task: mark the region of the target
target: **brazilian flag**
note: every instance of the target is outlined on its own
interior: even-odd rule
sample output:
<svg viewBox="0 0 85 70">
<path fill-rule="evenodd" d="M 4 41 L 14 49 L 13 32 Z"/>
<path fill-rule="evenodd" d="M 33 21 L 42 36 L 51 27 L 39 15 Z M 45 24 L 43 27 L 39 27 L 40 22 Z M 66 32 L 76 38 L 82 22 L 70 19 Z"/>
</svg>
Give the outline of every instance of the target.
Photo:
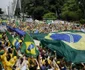
<svg viewBox="0 0 85 70">
<path fill-rule="evenodd" d="M 34 56 L 34 57 L 38 56 L 38 52 L 39 53 L 37 48 L 36 47 L 34 42 L 32 38 L 26 33 L 25 37 L 24 38 L 23 45 L 22 43 L 21 53 L 23 53 L 27 56 Z"/>
<path fill-rule="evenodd" d="M 33 37 L 32 35 L 33 38 L 40 40 L 43 47 L 47 47 L 52 51 L 56 51 L 57 55 L 58 55 L 65 58 L 66 61 L 76 63 L 83 63 L 81 62 L 85 63 L 85 33 L 76 31 L 66 31 L 64 32 L 51 33 L 44 35 L 46 34 L 36 34 L 35 36 L 35 33 Z"/>
<path fill-rule="evenodd" d="M 8 39 L 10 42 L 13 48 L 14 46 L 17 50 L 20 46 L 20 44 L 19 40 L 15 39 L 17 38 L 12 37 L 12 35 L 7 31 L 6 30 L 6 34 L 8 38 Z"/>
</svg>

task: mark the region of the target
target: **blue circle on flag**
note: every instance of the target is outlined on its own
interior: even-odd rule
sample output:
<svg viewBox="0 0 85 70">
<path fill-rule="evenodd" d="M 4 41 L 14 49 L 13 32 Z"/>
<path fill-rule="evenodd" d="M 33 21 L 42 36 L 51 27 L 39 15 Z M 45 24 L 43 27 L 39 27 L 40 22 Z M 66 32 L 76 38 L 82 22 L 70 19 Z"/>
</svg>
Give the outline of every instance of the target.
<svg viewBox="0 0 85 70">
<path fill-rule="evenodd" d="M 29 51 L 34 48 L 34 45 L 32 44 L 28 46 L 28 49 Z"/>
<path fill-rule="evenodd" d="M 71 39 L 72 41 L 72 42 L 76 43 L 77 42 L 83 37 L 77 34 L 70 34 L 66 33 L 68 34 L 52 34 L 50 37 L 54 40 L 62 40 L 70 43 Z"/>
<path fill-rule="evenodd" d="M 15 45 L 16 49 L 19 49 L 20 45 L 21 44 L 17 41 L 16 40 Z"/>
</svg>

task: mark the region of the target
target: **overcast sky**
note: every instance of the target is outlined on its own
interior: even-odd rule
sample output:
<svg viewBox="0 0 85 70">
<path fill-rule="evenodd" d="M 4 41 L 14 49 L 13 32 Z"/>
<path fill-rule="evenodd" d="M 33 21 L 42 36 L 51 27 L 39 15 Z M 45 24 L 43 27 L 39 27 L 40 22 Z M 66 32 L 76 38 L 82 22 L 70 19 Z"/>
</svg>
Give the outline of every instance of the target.
<svg viewBox="0 0 85 70">
<path fill-rule="evenodd" d="M 4 11 L 6 9 L 10 2 L 14 1 L 12 0 L 0 0 L 0 9 L 1 7 Z"/>
</svg>

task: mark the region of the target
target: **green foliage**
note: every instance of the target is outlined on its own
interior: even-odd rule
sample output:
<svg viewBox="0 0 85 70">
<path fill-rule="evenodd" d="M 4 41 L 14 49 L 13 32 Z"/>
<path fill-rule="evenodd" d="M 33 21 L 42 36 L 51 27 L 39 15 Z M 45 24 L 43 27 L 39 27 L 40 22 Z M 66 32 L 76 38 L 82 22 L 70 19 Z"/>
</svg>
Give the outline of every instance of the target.
<svg viewBox="0 0 85 70">
<path fill-rule="evenodd" d="M 65 11 L 64 13 L 63 11 L 61 15 L 62 19 L 67 20 L 73 20 L 71 21 L 79 20 L 81 17 L 81 13 L 80 13 L 76 11 Z"/>
<path fill-rule="evenodd" d="M 44 16 L 45 11 L 43 7 L 41 6 L 37 7 L 36 7 L 33 12 L 32 14 L 33 18 L 42 19 L 43 14 Z"/>
<path fill-rule="evenodd" d="M 70 0 L 65 3 L 63 9 L 62 7 L 62 11 L 61 15 L 62 19 L 69 20 L 74 20 L 72 21 L 76 20 L 80 20 L 81 16 L 82 18 L 82 14 L 81 10 L 77 4 L 75 0 Z"/>
<path fill-rule="evenodd" d="M 20 16 L 20 8 L 16 8 L 15 15 L 16 16 L 19 18 Z"/>
<path fill-rule="evenodd" d="M 66 20 L 70 20 L 75 21 L 73 20 L 77 21 L 75 20 L 81 20 L 79 19 L 84 18 L 85 20 L 85 0 L 21 0 L 22 2 L 21 1 L 22 6 L 21 4 L 22 8 L 22 12 L 26 13 L 30 16 L 31 16 L 35 19 L 42 19 L 42 16 L 46 13 L 52 12 L 55 13 L 58 18 Z"/>
<path fill-rule="evenodd" d="M 56 13 L 59 18 L 59 14 L 61 13 L 61 8 L 63 5 L 65 0 L 22 0 L 22 12 L 24 9 L 24 12 L 31 16 L 35 19 L 42 19 L 42 16 L 46 13 L 51 12 Z"/>
<path fill-rule="evenodd" d="M 76 0 L 77 2 L 77 3 L 82 11 L 83 16 L 81 17 L 85 19 L 85 0 Z"/>
<path fill-rule="evenodd" d="M 55 14 L 55 13 L 50 12 L 45 14 L 44 14 L 43 18 L 46 19 L 56 19 L 57 18 Z"/>
<path fill-rule="evenodd" d="M 0 14 L 3 14 L 4 13 L 0 7 Z"/>
<path fill-rule="evenodd" d="M 81 24 L 85 24 L 85 19 L 81 19 L 80 22 Z"/>
</svg>

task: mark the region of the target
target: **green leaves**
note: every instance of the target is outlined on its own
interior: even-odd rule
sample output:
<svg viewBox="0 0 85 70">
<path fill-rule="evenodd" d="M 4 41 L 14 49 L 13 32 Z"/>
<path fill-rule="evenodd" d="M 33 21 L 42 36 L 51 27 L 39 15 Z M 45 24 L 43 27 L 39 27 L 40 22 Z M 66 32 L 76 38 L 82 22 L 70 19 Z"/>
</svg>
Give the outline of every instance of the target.
<svg viewBox="0 0 85 70">
<path fill-rule="evenodd" d="M 56 19 L 57 18 L 55 14 L 56 13 L 48 12 L 50 13 L 46 13 L 43 17 L 45 19 Z"/>
<path fill-rule="evenodd" d="M 63 6 L 65 0 L 24 0 L 25 1 L 23 4 L 23 0 L 22 0 L 22 6 L 27 6 L 25 8 L 25 13 L 26 13 L 31 16 L 35 19 L 41 19 L 39 20 L 43 19 L 44 14 L 51 12 L 55 13 L 55 15 L 57 11 L 58 16 L 60 14 L 61 10 L 61 6 Z M 22 7 L 22 8 L 23 8 L 24 7 Z"/>
<path fill-rule="evenodd" d="M 79 7 L 79 6 L 76 1 L 77 0 L 68 0 L 64 5 L 62 9 L 62 13 L 61 14 L 62 19 L 68 20 L 72 20 L 72 21 L 76 20 L 80 20 L 81 16 L 82 16 L 82 12 L 80 8 Z"/>
<path fill-rule="evenodd" d="M 4 13 L 0 7 L 0 14 L 3 14 Z"/>
<path fill-rule="evenodd" d="M 80 20 L 81 18 L 85 18 L 85 0 L 22 0 L 22 6 L 25 6 L 23 7 L 22 7 L 22 11 L 24 7 L 24 13 L 26 13 L 30 16 L 32 16 L 32 18 L 42 20 L 45 15 L 50 12 L 54 12 L 52 13 L 57 14 L 57 17 L 61 19 L 61 18 L 67 20 L 72 20 L 72 21 L 76 20 Z M 52 18 L 54 18 L 53 16 Z"/>
</svg>

